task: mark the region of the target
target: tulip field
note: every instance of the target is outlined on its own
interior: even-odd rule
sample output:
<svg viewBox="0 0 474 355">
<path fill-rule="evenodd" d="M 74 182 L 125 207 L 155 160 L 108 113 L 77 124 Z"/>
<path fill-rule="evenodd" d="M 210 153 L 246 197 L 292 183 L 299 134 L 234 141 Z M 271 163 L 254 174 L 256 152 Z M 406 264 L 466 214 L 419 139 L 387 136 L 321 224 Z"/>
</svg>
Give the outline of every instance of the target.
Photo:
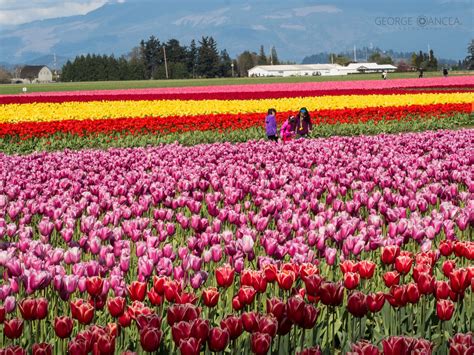
<svg viewBox="0 0 474 355">
<path fill-rule="evenodd" d="M 474 77 L 438 78 L 429 79 L 257 85 L 0 95 L 0 354 L 303 354 L 396 354 L 474 354 L 474 129 L 473 125 Z M 264 118 L 268 107 L 276 108 L 278 125 L 304 105 L 309 109 L 314 126 L 310 138 L 277 143 L 265 140 Z"/>
</svg>

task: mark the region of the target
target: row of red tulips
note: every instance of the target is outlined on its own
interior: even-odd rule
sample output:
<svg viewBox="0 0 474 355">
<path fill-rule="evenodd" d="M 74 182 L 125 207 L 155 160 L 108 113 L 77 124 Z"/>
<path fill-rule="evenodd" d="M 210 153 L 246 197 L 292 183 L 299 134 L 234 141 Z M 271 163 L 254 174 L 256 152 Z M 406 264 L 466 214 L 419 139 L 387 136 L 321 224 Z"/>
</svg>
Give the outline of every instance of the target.
<svg viewBox="0 0 474 355">
<path fill-rule="evenodd" d="M 193 131 L 222 131 L 247 129 L 264 125 L 263 113 L 251 114 L 226 114 L 212 115 L 178 116 L 159 118 L 154 117 L 86 120 L 70 120 L 47 122 L 36 122 L 8 123 L 0 124 L 0 137 L 11 136 L 19 136 L 25 139 L 32 137 L 43 137 L 52 135 L 58 132 L 69 133 L 81 136 L 86 134 L 120 132 L 125 131 L 131 134 L 140 134 L 146 132 L 166 134 Z M 460 113 L 470 113 L 472 109 L 471 104 L 435 104 L 431 105 L 417 105 L 398 107 L 351 109 L 321 110 L 312 114 L 313 125 L 328 124 L 353 124 L 357 123 L 400 120 L 413 118 L 417 120 L 430 117 L 442 118 Z M 293 112 L 279 112 L 276 120 L 281 124 Z"/>
</svg>

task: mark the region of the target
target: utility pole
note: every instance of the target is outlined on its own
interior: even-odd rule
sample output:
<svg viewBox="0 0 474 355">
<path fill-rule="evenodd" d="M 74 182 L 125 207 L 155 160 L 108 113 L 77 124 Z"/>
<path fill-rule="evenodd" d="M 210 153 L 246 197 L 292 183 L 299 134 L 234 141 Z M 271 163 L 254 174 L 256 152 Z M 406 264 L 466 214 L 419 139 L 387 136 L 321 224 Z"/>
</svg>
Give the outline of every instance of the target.
<svg viewBox="0 0 474 355">
<path fill-rule="evenodd" d="M 169 79 L 168 70 L 167 62 L 166 53 L 165 46 L 163 46 L 164 60 L 165 66 L 166 78 Z"/>
<path fill-rule="evenodd" d="M 354 62 L 357 62 L 356 51 L 356 45 L 354 45 Z"/>
<path fill-rule="evenodd" d="M 273 58 L 272 53 L 273 55 L 273 48 L 271 45 L 270 50 L 270 65 L 273 65 Z"/>
</svg>

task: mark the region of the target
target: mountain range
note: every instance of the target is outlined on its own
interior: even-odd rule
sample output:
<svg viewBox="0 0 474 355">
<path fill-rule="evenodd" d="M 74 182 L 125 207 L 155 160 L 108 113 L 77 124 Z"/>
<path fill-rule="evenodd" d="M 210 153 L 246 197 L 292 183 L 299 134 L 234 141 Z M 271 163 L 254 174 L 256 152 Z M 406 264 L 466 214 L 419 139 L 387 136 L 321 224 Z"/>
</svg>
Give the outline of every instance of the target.
<svg viewBox="0 0 474 355">
<path fill-rule="evenodd" d="M 269 54 L 270 46 L 275 46 L 280 59 L 301 62 L 305 56 L 321 52 L 348 52 L 354 47 L 375 46 L 401 51 L 427 51 L 429 45 L 437 56 L 458 60 L 467 55 L 467 46 L 473 36 L 473 25 L 474 11 L 471 0 L 456 0 L 384 1 L 368 0 L 359 2 L 338 0 L 327 3 L 303 0 L 272 1 L 202 0 L 165 0 L 153 1 L 127 0 L 108 3 L 84 15 L 56 18 L 0 28 L 0 63 L 30 63 L 42 57 L 50 63 L 54 53 L 60 66 L 65 58 L 73 58 L 77 55 L 89 53 L 122 55 L 127 53 L 142 40 L 153 35 L 164 41 L 174 37 L 187 46 L 193 38 L 197 40 L 202 36 L 214 36 L 220 50 L 225 48 L 233 58 L 244 50 L 258 51 L 261 44 Z"/>
</svg>

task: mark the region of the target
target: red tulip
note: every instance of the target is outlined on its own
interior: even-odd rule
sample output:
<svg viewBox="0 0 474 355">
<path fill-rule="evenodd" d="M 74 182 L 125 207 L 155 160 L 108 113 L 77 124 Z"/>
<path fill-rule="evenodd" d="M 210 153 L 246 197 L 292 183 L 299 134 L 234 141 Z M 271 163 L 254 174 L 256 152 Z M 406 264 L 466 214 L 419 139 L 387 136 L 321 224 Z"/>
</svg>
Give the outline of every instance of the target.
<svg viewBox="0 0 474 355">
<path fill-rule="evenodd" d="M 446 257 L 450 256 L 453 250 L 452 242 L 449 240 L 444 240 L 440 243 L 439 248 L 440 254 Z"/>
<path fill-rule="evenodd" d="M 87 345 L 85 341 L 81 339 L 74 339 L 68 343 L 68 354 L 71 355 L 80 355 L 87 354 L 90 352 Z"/>
<path fill-rule="evenodd" d="M 349 290 L 352 290 L 358 287 L 360 281 L 360 277 L 358 273 L 350 272 L 348 272 L 344 274 L 344 287 Z"/>
<path fill-rule="evenodd" d="M 397 336 L 392 336 L 382 340 L 383 354 L 386 355 L 395 355 L 408 354 L 409 352 L 409 343 L 406 339 L 405 337 Z"/>
<path fill-rule="evenodd" d="M 11 320 L 7 321 L 4 322 L 4 330 L 3 330 L 6 337 L 10 339 L 15 339 L 19 338 L 22 334 L 23 330 L 23 320 L 21 320 L 17 318 L 12 318 Z"/>
<path fill-rule="evenodd" d="M 237 339 L 242 333 L 243 331 L 243 326 L 241 318 L 233 315 L 230 315 L 225 318 L 221 321 L 220 325 L 222 329 L 227 329 L 228 332 L 231 340 Z"/>
<path fill-rule="evenodd" d="M 383 248 L 382 247 L 381 256 L 381 260 L 383 263 L 387 265 L 392 264 L 395 262 L 396 257 L 398 257 L 400 253 L 400 247 L 396 245 L 391 245 Z"/>
<path fill-rule="evenodd" d="M 151 288 L 147 293 L 147 296 L 153 306 L 159 306 L 163 303 L 163 299 L 160 294 L 156 292 L 155 288 Z"/>
<path fill-rule="evenodd" d="M 161 328 L 161 322 L 162 322 L 161 318 L 158 314 L 154 313 L 150 313 L 152 314 L 140 314 L 136 315 L 135 319 L 137 324 L 137 326 L 140 330 L 146 327 L 158 328 Z"/>
<path fill-rule="evenodd" d="M 414 266 L 413 271 L 413 278 L 415 282 L 418 282 L 418 280 L 421 274 L 425 274 L 432 275 L 432 267 L 428 264 L 418 264 Z"/>
<path fill-rule="evenodd" d="M 356 343 L 352 344 L 351 349 L 353 354 L 362 355 L 379 355 L 380 353 L 379 349 L 377 347 L 366 340 L 363 340 Z"/>
<path fill-rule="evenodd" d="M 237 311 L 241 310 L 244 306 L 244 305 L 240 300 L 238 296 L 235 296 L 232 300 L 232 308 L 236 311 Z"/>
<path fill-rule="evenodd" d="M 358 272 L 358 270 L 359 264 L 356 262 L 351 261 L 353 260 L 346 260 L 340 264 L 340 268 L 343 274 L 345 274 L 348 272 L 354 273 Z"/>
<path fill-rule="evenodd" d="M 76 319 L 82 324 L 90 324 L 94 316 L 94 308 L 90 303 L 86 302 L 85 302 L 81 299 L 80 299 L 70 303 L 72 317 Z"/>
<path fill-rule="evenodd" d="M 320 286 L 322 281 L 322 277 L 320 275 L 316 274 L 312 274 L 305 277 L 304 280 L 306 291 L 307 294 L 311 296 L 317 296 L 319 291 Z"/>
<path fill-rule="evenodd" d="M 66 316 L 62 316 L 60 317 L 56 317 L 54 323 L 54 327 L 55 333 L 58 337 L 62 339 L 69 338 L 72 333 L 73 329 L 73 320 L 70 318 Z"/>
<path fill-rule="evenodd" d="M 179 322 L 174 324 L 171 329 L 172 337 L 175 344 L 179 345 L 181 340 L 189 338 L 191 335 L 191 324 L 185 321 L 181 321 Z"/>
<path fill-rule="evenodd" d="M 320 292 L 321 301 L 324 305 L 333 306 L 339 306 L 342 304 L 344 293 L 344 289 L 342 283 L 340 282 L 335 283 L 331 282 L 323 282 L 320 287 Z"/>
<path fill-rule="evenodd" d="M 407 289 L 406 289 L 408 301 L 413 304 L 417 303 L 419 301 L 420 297 L 421 296 L 417 285 L 413 283 L 411 283 L 407 285 Z"/>
<path fill-rule="evenodd" d="M 435 285 L 435 289 L 434 293 L 436 297 L 437 300 L 442 299 L 446 299 L 448 298 L 451 291 L 451 289 L 448 282 L 446 281 L 437 281 Z"/>
<path fill-rule="evenodd" d="M 251 351 L 257 355 L 263 355 L 267 354 L 269 349 L 270 349 L 271 343 L 271 339 L 270 335 L 256 332 L 252 334 L 251 339 Z"/>
<path fill-rule="evenodd" d="M 179 293 L 181 292 L 181 287 L 178 281 L 174 280 L 166 280 L 164 284 L 164 295 L 167 301 L 170 302 L 176 301 L 179 297 Z"/>
<path fill-rule="evenodd" d="M 318 309 L 314 306 L 310 304 L 306 304 L 305 306 L 303 319 L 300 325 L 303 329 L 311 329 L 315 326 L 319 313 L 319 309 Z"/>
<path fill-rule="evenodd" d="M 263 269 L 267 282 L 273 282 L 277 280 L 277 276 L 278 272 L 277 266 L 273 264 L 266 264 Z"/>
<path fill-rule="evenodd" d="M 259 293 L 263 293 L 266 291 L 267 287 L 267 281 L 264 274 L 259 272 L 255 272 L 253 275 L 252 280 L 252 282 L 251 286 Z"/>
<path fill-rule="evenodd" d="M 37 298 L 36 301 L 36 319 L 41 320 L 46 318 L 48 313 L 48 301 L 44 298 Z"/>
<path fill-rule="evenodd" d="M 277 280 L 279 287 L 285 290 L 290 290 L 294 283 L 296 279 L 296 276 L 294 272 L 290 270 L 281 270 L 277 275 Z"/>
<path fill-rule="evenodd" d="M 305 303 L 302 297 L 298 296 L 293 296 L 288 299 L 287 304 L 287 316 L 293 323 L 297 324 L 301 324 L 303 320 L 304 316 L 305 307 Z"/>
<path fill-rule="evenodd" d="M 89 295 L 94 297 L 99 296 L 102 292 L 103 284 L 103 280 L 102 278 L 98 276 L 93 276 L 95 277 L 90 277 L 86 279 L 86 288 Z"/>
<path fill-rule="evenodd" d="M 132 301 L 138 301 L 142 302 L 145 298 L 147 289 L 146 287 L 146 283 L 145 282 L 133 281 L 127 288 L 129 294 Z"/>
<path fill-rule="evenodd" d="M 259 314 L 256 312 L 246 312 L 241 315 L 241 318 L 243 326 L 243 327 L 247 332 L 252 333 L 256 331 L 258 331 L 258 324 Z"/>
<path fill-rule="evenodd" d="M 376 265 L 373 261 L 363 260 L 358 263 L 358 271 L 362 279 L 371 279 L 373 276 L 375 271 Z"/>
<path fill-rule="evenodd" d="M 0 324 L 3 324 L 5 320 L 5 317 L 6 313 L 5 308 L 4 306 L 0 306 Z"/>
<path fill-rule="evenodd" d="M 438 300 L 436 306 L 437 315 L 440 320 L 445 321 L 449 320 L 451 319 L 454 312 L 454 303 L 449 300 L 448 300 L 442 299 L 444 300 Z"/>
<path fill-rule="evenodd" d="M 366 298 L 368 308 L 370 312 L 375 313 L 379 312 L 383 307 L 385 303 L 385 294 L 382 292 L 378 292 L 376 293 L 371 293 L 367 295 L 367 300 Z"/>
<path fill-rule="evenodd" d="M 278 320 L 278 327 L 277 334 L 281 336 L 283 336 L 289 333 L 290 332 L 293 325 L 292 321 L 285 315 L 283 318 Z"/>
<path fill-rule="evenodd" d="M 278 298 L 274 297 L 275 298 L 267 299 L 266 307 L 267 313 L 269 313 L 273 315 L 279 320 L 280 320 L 285 316 L 287 308 L 286 303 L 285 303 Z"/>
<path fill-rule="evenodd" d="M 459 293 L 462 294 L 470 284 L 470 281 L 468 277 L 468 273 L 467 269 L 463 268 L 459 268 L 461 269 L 456 269 L 452 271 L 449 277 L 450 281 L 450 285 L 453 292 Z"/>
<path fill-rule="evenodd" d="M 115 318 L 119 317 L 124 313 L 125 309 L 125 299 L 122 297 L 117 297 L 113 298 L 109 298 L 107 304 L 110 315 Z"/>
<path fill-rule="evenodd" d="M 456 266 L 456 264 L 454 260 L 447 260 L 443 262 L 442 266 L 442 270 L 444 275 L 449 278 L 450 275 L 455 268 Z"/>
<path fill-rule="evenodd" d="M 355 291 L 349 295 L 348 299 L 347 308 L 350 313 L 354 316 L 358 318 L 360 318 L 364 317 L 367 313 L 368 312 L 368 308 L 367 304 L 366 297 L 363 293 L 358 291 Z"/>
<path fill-rule="evenodd" d="M 131 325 L 131 320 L 132 320 L 130 311 L 127 309 L 122 315 L 118 317 L 118 321 L 121 327 L 127 328 L 128 327 Z"/>
<path fill-rule="evenodd" d="M 169 280 L 168 277 L 164 276 L 154 276 L 153 281 L 153 287 L 154 289 L 159 295 L 163 296 L 165 291 L 164 288 L 165 283 Z"/>
<path fill-rule="evenodd" d="M 228 288 L 229 287 L 233 284 L 234 278 L 234 270 L 229 264 L 225 264 L 215 270 L 216 279 L 217 283 L 220 287 Z"/>
<path fill-rule="evenodd" d="M 314 346 L 316 347 L 307 348 L 295 354 L 300 355 L 322 355 L 322 354 L 321 350 L 319 346 Z"/>
<path fill-rule="evenodd" d="M 426 295 L 430 294 L 434 292 L 435 284 L 435 278 L 427 273 L 423 273 L 419 275 L 417 282 L 418 287 L 421 294 Z"/>
<path fill-rule="evenodd" d="M 274 338 L 276 335 L 278 327 L 278 322 L 276 318 L 272 315 L 263 315 L 265 316 L 261 316 L 258 320 L 258 332 L 267 334 Z"/>
<path fill-rule="evenodd" d="M 140 342 L 143 349 L 148 352 L 153 352 L 157 351 L 160 345 L 162 336 L 162 331 L 157 328 L 150 327 L 146 327 L 146 328 L 140 330 Z"/>
<path fill-rule="evenodd" d="M 96 341 L 93 346 L 94 354 L 109 355 L 113 355 L 115 352 L 115 338 L 111 336 L 108 334 L 101 334 Z"/>
<path fill-rule="evenodd" d="M 210 328 L 209 321 L 205 319 L 198 318 L 193 321 L 192 322 L 191 332 L 192 336 L 196 338 L 201 340 L 202 344 L 203 342 L 204 344 L 208 337 Z"/>
<path fill-rule="evenodd" d="M 229 333 L 227 329 L 223 329 L 219 327 L 215 327 L 210 330 L 208 341 L 209 348 L 211 351 L 218 352 L 224 351 L 228 344 L 230 340 Z"/>
<path fill-rule="evenodd" d="M 403 255 L 399 255 L 395 260 L 395 267 L 397 271 L 401 274 L 405 275 L 409 273 L 411 269 L 413 263 L 413 259 L 411 257 Z"/>
<path fill-rule="evenodd" d="M 243 305 L 247 305 L 251 304 L 254 300 L 256 294 L 256 290 L 253 287 L 249 286 L 242 286 L 238 291 L 238 296 L 239 300 Z"/>
<path fill-rule="evenodd" d="M 109 335 L 115 339 L 116 338 L 120 335 L 120 329 L 121 329 L 118 323 L 108 323 L 106 327 L 106 330 Z"/>
<path fill-rule="evenodd" d="M 211 308 L 216 306 L 218 302 L 219 298 L 219 293 L 216 287 L 210 287 L 208 288 L 203 290 L 202 294 L 202 298 L 203 302 L 206 306 Z"/>
<path fill-rule="evenodd" d="M 391 287 L 395 285 L 398 285 L 400 281 L 400 274 L 396 271 L 389 271 L 384 274 L 383 277 L 385 285 L 390 288 Z"/>
<path fill-rule="evenodd" d="M 18 305 L 19 309 L 23 319 L 26 320 L 35 320 L 36 318 L 36 312 L 37 304 L 36 299 L 30 298 L 24 298 Z"/>
<path fill-rule="evenodd" d="M 32 345 L 32 355 L 51 355 L 52 353 L 52 347 L 50 344 L 46 343 L 37 343 Z"/>
<path fill-rule="evenodd" d="M 408 302 L 407 292 L 407 288 L 405 284 L 400 286 L 396 285 L 391 287 L 390 292 L 390 293 L 386 295 L 386 298 L 393 307 L 401 307 L 405 306 Z"/>
<path fill-rule="evenodd" d="M 179 347 L 181 355 L 199 355 L 200 353 L 201 344 L 201 340 L 192 337 L 187 339 L 182 339 L 179 345 Z"/>
</svg>

